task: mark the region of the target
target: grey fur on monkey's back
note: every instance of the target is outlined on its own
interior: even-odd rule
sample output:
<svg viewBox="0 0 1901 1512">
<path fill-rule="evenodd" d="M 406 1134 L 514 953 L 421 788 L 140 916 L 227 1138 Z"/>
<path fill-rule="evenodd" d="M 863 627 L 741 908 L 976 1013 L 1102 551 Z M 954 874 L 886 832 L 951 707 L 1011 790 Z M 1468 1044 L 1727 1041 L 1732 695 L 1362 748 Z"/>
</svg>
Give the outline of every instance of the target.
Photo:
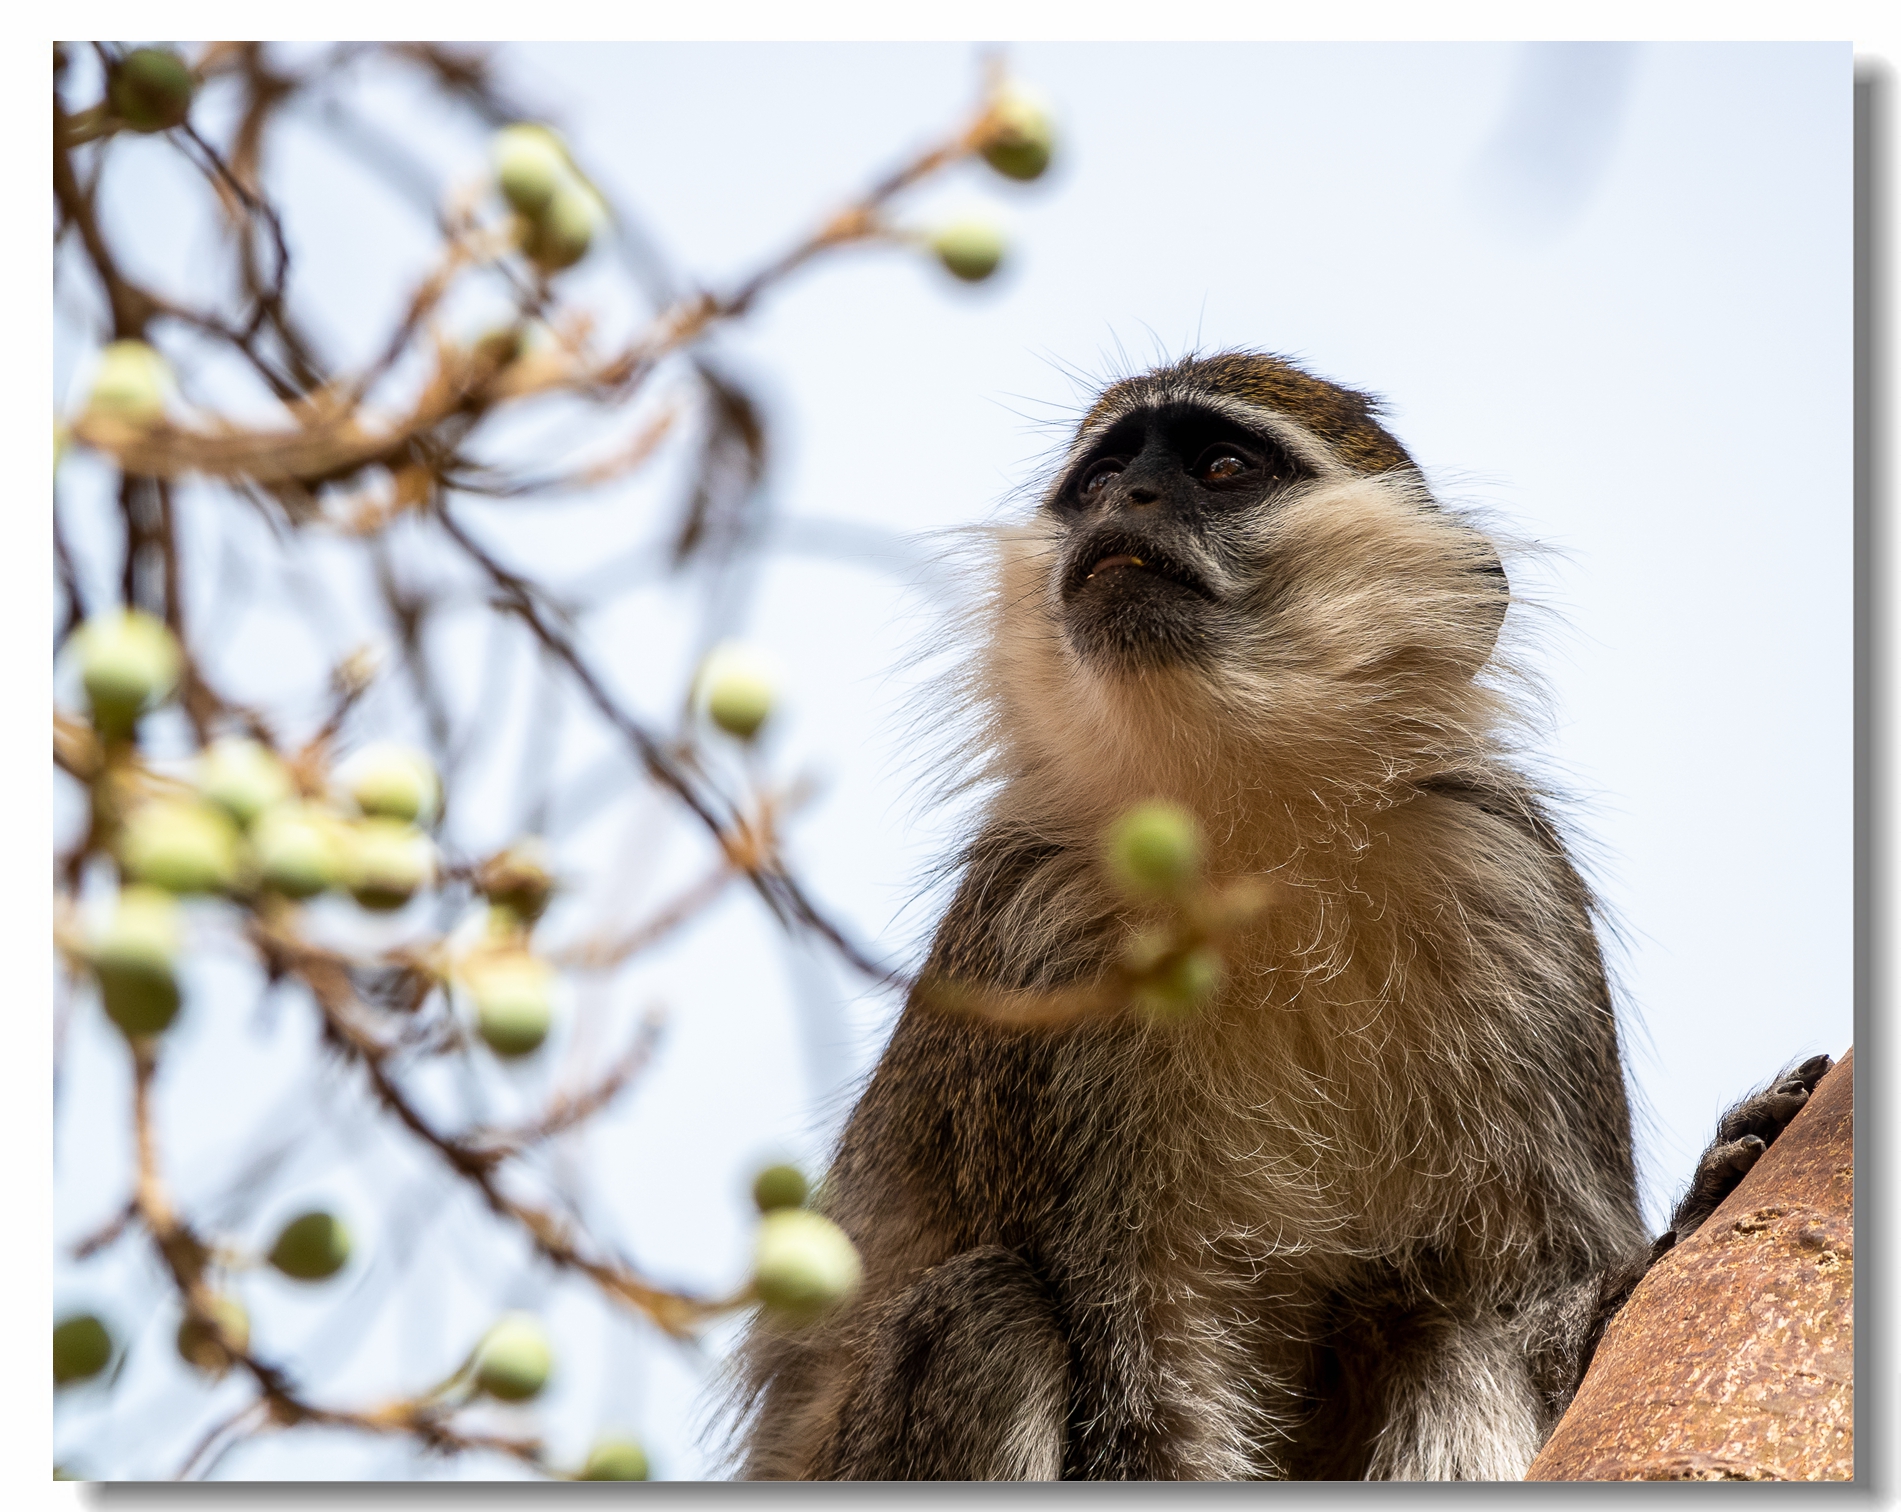
<svg viewBox="0 0 1901 1512">
<path fill-rule="evenodd" d="M 1366 399 L 1273 358 L 1243 354 L 1180 364 L 1112 387 L 1086 418 L 1036 521 L 999 537 L 998 614 L 972 676 L 994 797 L 924 976 L 1024 990 L 1090 979 L 1142 918 L 1101 877 L 1098 836 L 1120 809 L 1157 793 L 1195 809 L 1211 839 L 1211 875 L 1265 877 L 1276 889 L 1264 922 L 1231 957 L 1221 996 L 1185 1024 L 1125 1013 L 1030 1029 L 911 1001 L 846 1129 L 818 1201 L 862 1250 L 866 1281 L 845 1309 L 804 1330 L 759 1320 L 741 1356 L 745 1475 L 758 1478 L 1518 1478 L 1571 1396 L 1615 1280 L 1645 1256 L 1617 1031 L 1587 891 L 1542 798 L 1506 757 L 1511 698 L 1476 671 L 1492 657 L 1505 582 L 1484 535 L 1435 502 Z"/>
</svg>

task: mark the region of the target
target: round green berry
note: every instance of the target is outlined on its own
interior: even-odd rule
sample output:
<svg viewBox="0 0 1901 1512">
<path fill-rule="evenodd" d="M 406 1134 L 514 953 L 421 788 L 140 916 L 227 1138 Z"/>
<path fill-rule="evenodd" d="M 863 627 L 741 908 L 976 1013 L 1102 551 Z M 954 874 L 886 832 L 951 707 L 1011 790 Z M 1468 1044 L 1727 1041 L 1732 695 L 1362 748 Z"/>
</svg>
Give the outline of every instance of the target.
<svg viewBox="0 0 1901 1512">
<path fill-rule="evenodd" d="M 86 404 L 91 413 L 107 415 L 137 426 L 148 426 L 161 419 L 174 385 L 170 366 L 159 352 L 141 340 L 120 340 L 103 347 Z"/>
<path fill-rule="evenodd" d="M 495 1053 L 507 1059 L 530 1054 L 544 1043 L 552 1023 L 554 974 L 547 963 L 523 951 L 509 951 L 479 957 L 465 968 L 464 975 L 474 1007 L 477 1032 Z"/>
<path fill-rule="evenodd" d="M 176 1349 L 181 1358 L 198 1370 L 213 1376 L 222 1375 L 229 1367 L 231 1359 L 216 1332 L 187 1314 L 181 1321 L 176 1334 Z M 249 1347 L 250 1325 L 247 1311 L 237 1298 L 228 1294 L 213 1296 L 208 1307 L 211 1314 L 235 1349 L 242 1351 Z"/>
<path fill-rule="evenodd" d="M 1005 86 L 991 101 L 989 115 L 990 131 L 980 151 L 986 162 L 997 172 L 1013 180 L 1028 181 L 1040 177 L 1049 165 L 1054 147 L 1054 124 L 1051 110 L 1041 96 L 1016 84 Z"/>
<path fill-rule="evenodd" d="M 599 228 L 605 220 L 605 209 L 592 189 L 576 180 L 566 179 L 557 185 L 550 200 L 540 212 L 529 218 L 523 245 L 530 258 L 547 271 L 558 271 L 574 265 L 586 255 Z"/>
<path fill-rule="evenodd" d="M 709 652 L 701 667 L 698 680 L 704 697 L 707 714 L 720 729 L 741 740 L 752 740 L 773 712 L 776 690 L 772 668 L 766 658 L 751 646 L 736 641 L 722 643 Z"/>
<path fill-rule="evenodd" d="M 294 789 L 290 774 L 275 753 L 256 740 L 245 738 L 222 738 L 209 745 L 199 758 L 197 786 L 202 795 L 228 812 L 242 825 L 250 826 L 263 812 L 292 798 Z"/>
<path fill-rule="evenodd" d="M 350 892 L 360 906 L 379 913 L 397 910 L 434 879 L 434 852 L 427 836 L 412 825 L 396 818 L 372 817 L 344 826 L 345 866 Z"/>
<path fill-rule="evenodd" d="M 110 610 L 88 619 L 75 635 L 81 677 L 96 728 L 109 739 L 129 736 L 144 713 L 171 695 L 182 669 L 182 656 L 176 639 L 162 622 L 137 610 Z"/>
<path fill-rule="evenodd" d="M 1001 229 L 991 222 L 979 219 L 965 219 L 945 225 L 932 235 L 930 244 L 942 265 L 957 278 L 966 282 L 980 282 L 990 277 L 1000 265 L 1007 247 Z"/>
<path fill-rule="evenodd" d="M 347 793 L 365 815 L 396 819 L 426 826 L 434 821 L 440 806 L 440 784 L 433 764 L 427 755 L 407 745 L 378 741 L 365 746 L 343 764 L 338 774 Z"/>
<path fill-rule="evenodd" d="M 532 1314 L 510 1312 L 495 1323 L 478 1346 L 475 1355 L 475 1380 L 479 1389 L 502 1401 L 517 1402 L 531 1399 L 544 1388 L 552 1367 L 552 1351 L 544 1328 Z"/>
<path fill-rule="evenodd" d="M 1176 897 L 1198 876 L 1203 859 L 1199 827 L 1191 814 L 1174 804 L 1153 801 L 1127 812 L 1110 830 L 1108 849 L 1110 868 L 1117 881 L 1134 897 Z"/>
<path fill-rule="evenodd" d="M 293 899 L 305 899 L 342 884 L 347 876 L 348 842 L 342 822 L 333 815 L 308 803 L 292 802 L 271 807 L 257 819 L 250 833 L 251 852 L 260 884 L 274 892 Z"/>
<path fill-rule="evenodd" d="M 288 1222 L 279 1233 L 267 1257 L 270 1264 L 285 1276 L 299 1281 L 314 1282 L 330 1278 L 343 1268 L 350 1256 L 351 1242 L 348 1228 L 331 1212 L 317 1210 L 302 1214 Z"/>
<path fill-rule="evenodd" d="M 527 216 L 536 216 L 546 209 L 560 186 L 572 176 L 569 155 L 559 136 L 548 127 L 535 123 L 515 123 L 496 132 L 490 148 L 498 187 L 513 208 Z"/>
<path fill-rule="evenodd" d="M 598 1440 L 590 1451 L 586 1463 L 577 1478 L 583 1480 L 645 1481 L 648 1477 L 649 1467 L 647 1455 L 639 1444 L 628 1438 L 609 1436 Z"/>
<path fill-rule="evenodd" d="M 752 1185 L 752 1193 L 755 1204 L 762 1213 L 770 1212 L 778 1209 L 803 1207 L 808 1195 L 808 1186 L 805 1176 L 797 1167 L 789 1164 L 775 1164 L 759 1172 Z"/>
<path fill-rule="evenodd" d="M 90 1379 L 100 1374 L 111 1361 L 114 1349 L 112 1337 L 105 1323 L 97 1315 L 86 1313 L 66 1317 L 57 1322 L 53 1331 L 53 1377 L 56 1388 Z"/>
<path fill-rule="evenodd" d="M 158 889 L 134 886 L 122 890 L 111 913 L 86 943 L 86 956 L 99 983 L 105 1013 L 126 1035 L 134 1037 L 162 1032 L 174 1020 L 181 1001 L 174 968 L 182 937 L 182 911 L 174 896 Z"/>
<path fill-rule="evenodd" d="M 813 1321 L 841 1304 L 855 1292 L 862 1277 L 862 1264 L 854 1244 L 836 1224 L 809 1209 L 784 1207 L 763 1215 L 755 1249 L 754 1289 L 767 1308 L 786 1321 L 797 1324 Z"/>
<path fill-rule="evenodd" d="M 192 72 L 177 54 L 168 49 L 147 47 L 133 50 L 112 70 L 108 85 L 108 99 L 113 111 L 126 125 L 140 132 L 159 132 L 181 124 L 189 113 L 195 87 Z"/>
<path fill-rule="evenodd" d="M 1211 1001 L 1219 989 L 1223 976 L 1223 965 L 1219 954 L 1210 947 L 1197 947 L 1178 956 L 1137 986 L 1135 997 L 1136 1005 L 1156 1019 L 1178 1019 L 1187 1017 Z"/>
<path fill-rule="evenodd" d="M 224 892 L 235 886 L 239 873 L 239 833 L 225 811 L 198 800 L 161 798 L 142 803 L 125 818 L 118 849 L 126 872 L 138 882 L 179 894 Z"/>
</svg>

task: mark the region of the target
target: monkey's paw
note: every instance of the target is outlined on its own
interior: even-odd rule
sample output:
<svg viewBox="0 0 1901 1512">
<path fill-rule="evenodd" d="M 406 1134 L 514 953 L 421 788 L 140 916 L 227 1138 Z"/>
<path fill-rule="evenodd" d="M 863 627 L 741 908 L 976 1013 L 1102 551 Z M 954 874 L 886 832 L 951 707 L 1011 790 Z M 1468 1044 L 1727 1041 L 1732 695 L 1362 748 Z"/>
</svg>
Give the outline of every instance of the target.
<svg viewBox="0 0 1901 1512">
<path fill-rule="evenodd" d="M 1665 1249 L 1693 1233 L 1737 1185 L 1808 1100 L 1816 1085 L 1834 1064 L 1830 1056 L 1819 1055 L 1809 1059 L 1768 1088 L 1745 1098 L 1720 1119 L 1716 1138 L 1700 1158 L 1689 1191 L 1675 1207 L 1669 1231 L 1658 1242 Z"/>
</svg>

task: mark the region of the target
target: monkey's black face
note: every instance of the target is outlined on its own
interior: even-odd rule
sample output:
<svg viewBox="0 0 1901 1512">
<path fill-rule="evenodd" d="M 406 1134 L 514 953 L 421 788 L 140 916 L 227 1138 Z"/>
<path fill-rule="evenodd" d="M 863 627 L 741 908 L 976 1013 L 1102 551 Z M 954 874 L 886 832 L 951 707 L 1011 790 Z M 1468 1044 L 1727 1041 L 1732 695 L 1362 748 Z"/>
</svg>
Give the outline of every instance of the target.
<svg viewBox="0 0 1901 1512">
<path fill-rule="evenodd" d="M 1135 411 L 1112 424 L 1067 473 L 1048 504 L 1067 528 L 1060 581 L 1064 623 L 1072 644 L 1086 657 L 1124 666 L 1153 666 L 1200 659 L 1208 648 L 1244 526 L 1282 490 L 1312 474 L 1277 442 L 1208 405 L 1181 402 Z"/>
</svg>

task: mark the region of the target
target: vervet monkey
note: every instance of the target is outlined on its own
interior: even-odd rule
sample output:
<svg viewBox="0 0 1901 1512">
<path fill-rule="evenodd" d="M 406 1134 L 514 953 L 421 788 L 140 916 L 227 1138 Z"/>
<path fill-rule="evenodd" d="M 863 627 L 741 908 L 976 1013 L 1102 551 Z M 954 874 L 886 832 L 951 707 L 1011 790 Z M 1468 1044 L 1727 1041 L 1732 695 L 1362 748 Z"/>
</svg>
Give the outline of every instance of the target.
<svg viewBox="0 0 1901 1512">
<path fill-rule="evenodd" d="M 1589 893 L 1545 798 L 1511 758 L 1518 710 L 1494 649 L 1510 594 L 1495 548 L 1470 520 L 1440 505 L 1369 399 L 1270 355 L 1234 353 L 1177 363 L 1110 386 L 1086 413 L 1033 519 L 1000 530 L 986 637 L 971 678 L 990 797 L 921 980 L 1009 992 L 1060 990 L 1108 973 L 1139 915 L 1102 867 L 1102 835 L 1130 807 L 1159 797 L 1199 819 L 1212 878 L 1259 878 L 1272 903 L 1227 949 L 1224 986 L 1197 1014 L 1164 1021 L 1131 1006 L 1044 1025 L 963 1012 L 915 991 L 845 1131 L 817 1203 L 860 1247 L 865 1281 L 853 1300 L 816 1326 L 758 1322 L 744 1352 L 745 1475 L 764 1478 L 1519 1478 L 1573 1394 L 1600 1329 L 1654 1256 L 1701 1220 L 1800 1106 L 1828 1063 L 1819 1058 L 1729 1115 L 1669 1233 L 1652 1244 L 1640 1219 L 1619 1040 Z"/>
</svg>

